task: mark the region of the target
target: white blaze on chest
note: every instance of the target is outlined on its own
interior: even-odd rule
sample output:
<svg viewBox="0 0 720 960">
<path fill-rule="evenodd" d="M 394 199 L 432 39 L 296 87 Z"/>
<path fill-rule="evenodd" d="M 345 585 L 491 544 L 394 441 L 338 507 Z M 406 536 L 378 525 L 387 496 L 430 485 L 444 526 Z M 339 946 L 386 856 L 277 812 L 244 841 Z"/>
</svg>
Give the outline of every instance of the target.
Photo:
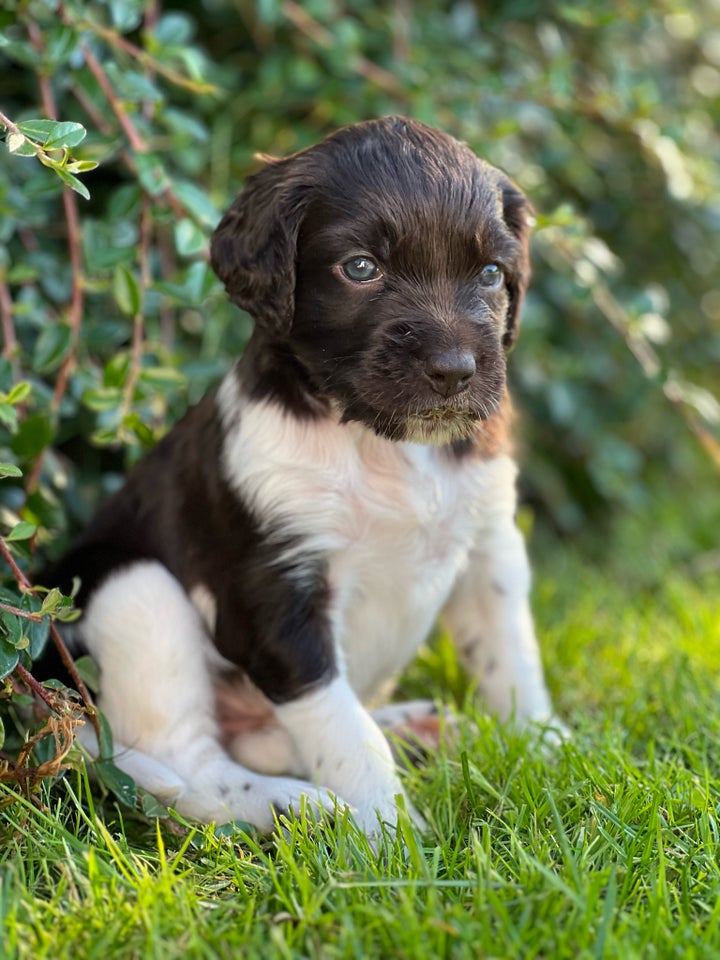
<svg viewBox="0 0 720 960">
<path fill-rule="evenodd" d="M 228 480 L 253 510 L 260 523 L 294 537 L 299 545 L 278 557 L 297 559 L 302 577 L 302 556 L 320 557 L 325 561 L 333 597 L 332 618 L 348 677 L 354 689 L 363 698 L 406 665 L 426 637 L 464 565 L 485 513 L 483 487 L 488 486 L 487 463 L 460 469 L 437 448 L 386 441 L 359 424 L 339 424 L 330 419 L 299 421 L 273 403 L 245 404 L 239 420 L 227 430 L 224 468 Z"/>
</svg>

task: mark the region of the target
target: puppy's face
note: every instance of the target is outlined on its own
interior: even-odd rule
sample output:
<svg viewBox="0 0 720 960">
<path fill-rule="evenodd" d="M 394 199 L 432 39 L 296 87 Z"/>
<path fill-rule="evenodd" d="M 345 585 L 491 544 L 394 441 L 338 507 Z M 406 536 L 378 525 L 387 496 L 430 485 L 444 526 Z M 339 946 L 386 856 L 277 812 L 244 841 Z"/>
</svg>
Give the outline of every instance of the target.
<svg viewBox="0 0 720 960">
<path fill-rule="evenodd" d="M 527 204 L 521 193 L 504 176 L 453 139 L 414 121 L 390 119 L 347 127 L 314 148 L 270 166 L 254 178 L 219 227 L 213 244 L 213 264 L 236 302 L 253 312 L 261 326 L 288 345 L 305 369 L 316 393 L 334 403 L 344 421 L 360 421 L 390 439 L 445 443 L 468 436 L 477 420 L 489 417 L 500 404 L 505 384 L 504 348 L 514 341 L 521 300 L 527 280 Z M 264 188 L 265 216 L 273 210 L 263 232 L 264 245 L 247 239 L 261 212 L 249 210 L 259 186 Z M 275 282 L 263 283 L 273 271 L 273 257 Z"/>
</svg>

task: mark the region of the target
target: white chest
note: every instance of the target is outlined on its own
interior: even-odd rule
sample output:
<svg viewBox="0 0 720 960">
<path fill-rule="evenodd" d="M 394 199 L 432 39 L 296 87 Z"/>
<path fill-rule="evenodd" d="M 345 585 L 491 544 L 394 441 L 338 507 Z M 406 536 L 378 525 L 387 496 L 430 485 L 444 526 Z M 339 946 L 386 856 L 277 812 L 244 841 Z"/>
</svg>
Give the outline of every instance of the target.
<svg viewBox="0 0 720 960">
<path fill-rule="evenodd" d="M 364 699 L 407 664 L 427 636 L 466 561 L 474 535 L 473 525 L 461 504 L 457 479 L 439 460 L 437 451 L 408 446 L 403 448 L 387 445 L 391 460 L 367 456 L 355 478 L 355 486 L 340 507 L 346 538 L 329 555 L 329 575 L 337 612 L 337 634 L 344 658 L 346 671 L 354 689 Z"/>
<path fill-rule="evenodd" d="M 402 670 L 425 639 L 467 561 L 468 554 L 482 527 L 485 502 L 491 502 L 489 487 L 494 487 L 492 463 L 460 468 L 437 448 L 386 441 L 360 425 L 340 425 L 329 421 L 299 422 L 269 403 L 245 407 L 238 429 L 229 435 L 225 453 L 227 475 L 269 525 L 294 538 L 302 576 L 302 556 L 320 558 L 325 562 L 332 595 L 331 617 L 341 659 L 353 688 L 365 700 L 387 679 Z"/>
</svg>

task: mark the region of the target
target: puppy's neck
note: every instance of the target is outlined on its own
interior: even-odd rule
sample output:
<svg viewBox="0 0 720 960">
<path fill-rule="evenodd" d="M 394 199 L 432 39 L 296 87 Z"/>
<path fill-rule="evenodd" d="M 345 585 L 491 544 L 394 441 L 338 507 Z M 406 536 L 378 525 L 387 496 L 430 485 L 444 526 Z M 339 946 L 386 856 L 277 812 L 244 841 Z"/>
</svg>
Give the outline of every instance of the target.
<svg viewBox="0 0 720 960">
<path fill-rule="evenodd" d="M 234 373 L 242 387 L 242 392 L 248 399 L 258 402 L 265 401 L 278 403 L 290 414 L 300 419 L 315 419 L 328 416 L 331 412 L 329 402 L 322 398 L 313 384 L 306 369 L 284 341 L 272 337 L 256 327 L 241 358 L 236 365 Z"/>
</svg>

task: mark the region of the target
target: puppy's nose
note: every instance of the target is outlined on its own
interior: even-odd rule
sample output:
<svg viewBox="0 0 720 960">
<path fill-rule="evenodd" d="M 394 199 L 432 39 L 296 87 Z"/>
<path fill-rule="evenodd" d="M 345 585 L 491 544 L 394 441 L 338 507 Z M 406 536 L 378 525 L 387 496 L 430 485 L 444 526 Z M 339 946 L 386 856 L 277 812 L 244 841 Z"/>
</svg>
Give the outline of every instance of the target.
<svg viewBox="0 0 720 960">
<path fill-rule="evenodd" d="M 471 353 L 458 349 L 451 349 L 443 352 L 432 354 L 426 358 L 424 366 L 426 375 L 434 391 L 445 397 L 450 397 L 465 390 L 476 370 L 475 359 Z"/>
</svg>

